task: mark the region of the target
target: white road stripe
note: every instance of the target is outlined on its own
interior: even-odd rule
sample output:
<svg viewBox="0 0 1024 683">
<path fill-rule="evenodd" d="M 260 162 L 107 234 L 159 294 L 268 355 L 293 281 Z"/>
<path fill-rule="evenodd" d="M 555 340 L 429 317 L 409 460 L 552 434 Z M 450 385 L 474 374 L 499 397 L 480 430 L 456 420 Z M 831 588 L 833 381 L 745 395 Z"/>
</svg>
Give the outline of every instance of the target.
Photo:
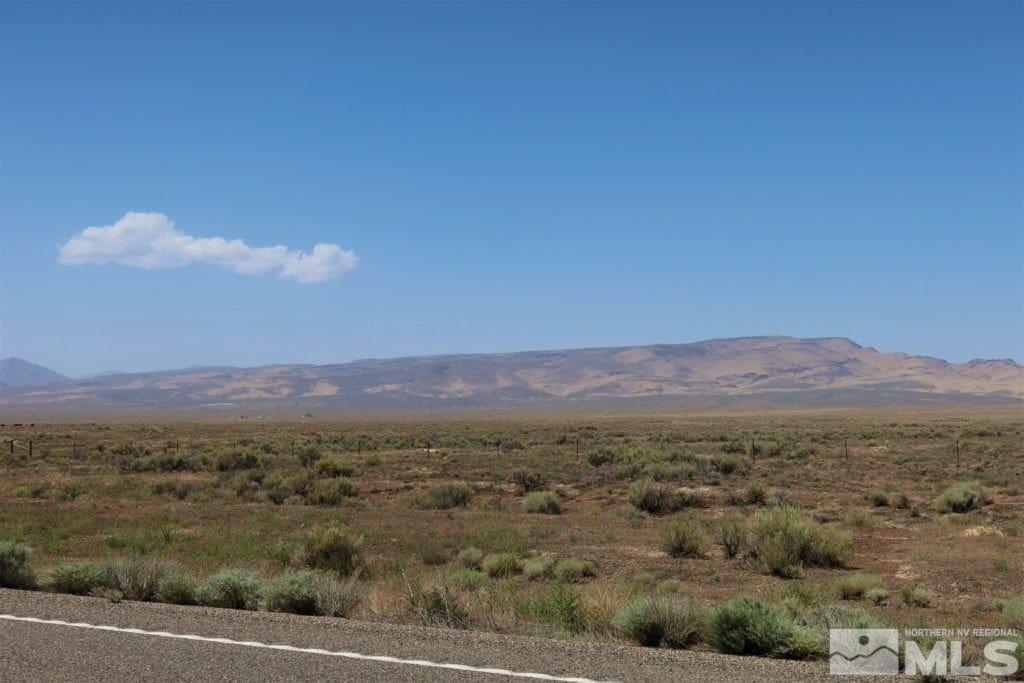
<svg viewBox="0 0 1024 683">
<path fill-rule="evenodd" d="M 370 655 L 345 651 L 333 651 L 316 648 L 307 648 L 278 644 L 269 644 L 253 641 L 240 641 L 226 638 L 210 637 L 105 625 L 98 625 L 81 622 L 70 622 L 54 619 L 44 619 L 6 614 L 0 614 L 0 618 L 9 621 L 34 623 L 168 638 L 283 651 L 381 662 L 395 664 L 445 669 L 523 678 L 574 683 L 598 683 L 590 679 L 579 677 L 564 677 L 532 672 L 519 672 L 498 668 L 478 667 L 454 663 L 434 662 L 426 660 L 403 659 L 384 655 Z"/>
</svg>

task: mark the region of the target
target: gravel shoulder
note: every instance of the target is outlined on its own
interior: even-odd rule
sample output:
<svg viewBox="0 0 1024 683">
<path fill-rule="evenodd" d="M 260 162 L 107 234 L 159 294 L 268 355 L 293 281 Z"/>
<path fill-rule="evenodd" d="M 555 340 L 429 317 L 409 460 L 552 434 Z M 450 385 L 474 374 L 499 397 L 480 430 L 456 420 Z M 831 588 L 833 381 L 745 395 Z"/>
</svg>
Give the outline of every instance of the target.
<svg viewBox="0 0 1024 683">
<path fill-rule="evenodd" d="M 659 650 L 608 643 L 565 641 L 348 620 L 133 602 L 112 603 L 103 599 L 0 589 L 0 614 L 220 638 L 418 660 L 594 680 L 647 681 L 695 681 L 822 680 L 828 676 L 823 663 L 792 662 L 700 652 Z M 489 680 L 505 677 L 497 674 L 420 666 L 409 663 L 371 661 L 310 653 L 266 649 L 234 644 L 184 640 L 148 635 L 0 619 L 0 677 L 4 680 L 104 679 L 111 680 L 341 680 L 436 681 Z"/>
</svg>

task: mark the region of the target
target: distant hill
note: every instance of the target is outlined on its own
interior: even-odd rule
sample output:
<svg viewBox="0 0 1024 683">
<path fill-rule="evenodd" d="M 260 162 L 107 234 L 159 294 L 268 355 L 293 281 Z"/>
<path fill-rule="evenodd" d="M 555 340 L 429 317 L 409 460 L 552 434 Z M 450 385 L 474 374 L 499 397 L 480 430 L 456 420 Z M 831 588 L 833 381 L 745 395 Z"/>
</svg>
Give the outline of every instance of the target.
<svg viewBox="0 0 1024 683">
<path fill-rule="evenodd" d="M 0 394 L 0 406 L 27 410 L 125 407 L 222 409 L 242 412 L 265 408 L 345 410 L 427 407 L 497 407 L 657 402 L 684 405 L 698 400 L 717 405 L 758 400 L 781 404 L 914 404 L 972 402 L 1018 402 L 1024 399 L 1024 368 L 1011 360 L 975 360 L 961 365 L 930 357 L 880 352 L 844 338 L 801 339 L 777 336 L 710 340 L 697 343 L 492 354 L 434 356 L 360 361 L 333 365 L 276 365 L 252 368 L 214 367 L 105 376 L 41 387 L 5 387 Z"/>
<path fill-rule="evenodd" d="M 37 365 L 15 357 L 10 357 L 0 360 L 0 384 L 12 386 L 43 386 L 68 381 L 68 378 L 45 367 Z"/>
</svg>

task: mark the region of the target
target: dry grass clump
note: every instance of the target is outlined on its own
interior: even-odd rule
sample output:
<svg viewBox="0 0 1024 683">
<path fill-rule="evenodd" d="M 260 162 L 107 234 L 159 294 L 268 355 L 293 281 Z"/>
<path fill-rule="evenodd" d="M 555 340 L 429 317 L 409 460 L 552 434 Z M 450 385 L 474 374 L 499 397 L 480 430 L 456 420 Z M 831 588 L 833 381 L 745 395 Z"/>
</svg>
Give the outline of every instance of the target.
<svg viewBox="0 0 1024 683">
<path fill-rule="evenodd" d="M 107 560 L 104 567 L 107 587 L 119 593 L 125 600 L 150 601 L 154 599 L 160 584 L 161 580 L 168 570 L 168 565 L 159 559 L 136 556 L 131 556 L 124 558 L 114 558 Z"/>
<path fill-rule="evenodd" d="M 698 519 L 694 516 L 683 516 L 673 521 L 663 532 L 661 543 L 662 550 L 671 557 L 680 558 L 695 558 L 702 557 L 706 551 L 707 541 Z"/>
<path fill-rule="evenodd" d="M 596 576 L 597 572 L 597 565 L 593 561 L 573 558 L 564 558 L 555 563 L 553 569 L 553 574 L 555 578 L 561 581 L 573 583 L 577 583 L 585 581 Z"/>
<path fill-rule="evenodd" d="M 865 597 L 868 592 L 874 589 L 884 588 L 884 584 L 881 578 L 877 575 L 865 573 L 856 573 L 839 578 L 836 582 L 837 589 L 841 598 L 849 600 Z"/>
<path fill-rule="evenodd" d="M 545 554 L 535 556 L 525 559 L 522 564 L 522 570 L 524 577 L 530 580 L 534 580 L 546 578 L 550 578 L 553 574 L 555 564 L 555 560 L 551 555 Z"/>
<path fill-rule="evenodd" d="M 685 602 L 663 597 L 642 597 L 630 603 L 614 617 L 612 623 L 616 631 L 623 637 L 638 644 L 650 647 L 664 646 L 679 649 L 689 647 L 699 641 L 703 624 L 703 614 L 691 601 Z"/>
<path fill-rule="evenodd" d="M 460 593 L 443 580 L 430 586 L 413 588 L 408 597 L 409 604 L 418 623 L 428 626 L 438 626 L 457 629 L 467 629 L 471 624 L 471 618 L 469 610 L 463 602 Z"/>
<path fill-rule="evenodd" d="M 349 576 L 357 570 L 362 561 L 361 552 L 363 537 L 355 536 L 338 526 L 332 526 L 322 530 L 312 532 L 306 535 L 300 555 L 302 564 L 312 569 L 337 573 L 341 576 Z"/>
<path fill-rule="evenodd" d="M 489 576 L 493 578 L 505 578 L 513 576 L 521 572 L 522 567 L 516 555 L 511 553 L 497 553 L 485 556 L 481 562 L 481 569 Z"/>
<path fill-rule="evenodd" d="M 904 587 L 901 592 L 901 597 L 904 605 L 915 607 L 924 608 L 931 607 L 935 600 L 935 595 L 930 590 L 918 585 L 912 584 Z"/>
<path fill-rule="evenodd" d="M 484 555 L 482 551 L 474 547 L 468 547 L 459 552 L 456 559 L 459 564 L 468 569 L 479 569 L 481 561 Z"/>
</svg>

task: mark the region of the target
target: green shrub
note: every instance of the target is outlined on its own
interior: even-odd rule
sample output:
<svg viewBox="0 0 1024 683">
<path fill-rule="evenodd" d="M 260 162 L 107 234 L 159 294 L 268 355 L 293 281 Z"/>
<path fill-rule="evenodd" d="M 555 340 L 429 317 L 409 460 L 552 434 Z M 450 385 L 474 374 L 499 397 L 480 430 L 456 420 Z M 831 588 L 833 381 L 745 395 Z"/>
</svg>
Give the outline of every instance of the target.
<svg viewBox="0 0 1024 683">
<path fill-rule="evenodd" d="M 766 488 L 759 482 L 753 482 L 748 486 L 745 497 L 745 503 L 752 505 L 763 505 L 767 500 L 768 496 Z"/>
<path fill-rule="evenodd" d="M 785 578 L 794 578 L 800 575 L 804 566 L 834 567 L 846 566 L 852 549 L 852 540 L 848 535 L 815 523 L 800 509 L 792 507 L 779 507 L 766 512 L 756 514 L 750 528 L 750 545 L 748 553 L 761 567 L 764 572 Z"/>
<path fill-rule="evenodd" d="M 318 477 L 325 478 L 350 477 L 355 476 L 355 469 L 351 464 L 335 459 L 324 459 L 317 462 L 315 468 Z"/>
<path fill-rule="evenodd" d="M 79 482 L 68 482 L 61 485 L 58 489 L 56 495 L 56 500 L 66 502 L 74 501 L 84 493 L 84 488 Z"/>
<path fill-rule="evenodd" d="M 881 620 L 865 610 L 847 605 L 832 603 L 825 601 L 807 605 L 795 605 L 786 600 L 782 605 L 786 613 L 798 626 L 803 627 L 800 631 L 803 635 L 797 638 L 791 646 L 789 657 L 796 658 L 824 657 L 827 652 L 827 643 L 829 630 L 834 628 L 847 629 L 889 628 L 893 625 Z"/>
<path fill-rule="evenodd" d="M 701 634 L 702 615 L 692 602 L 683 603 L 664 597 L 642 597 L 629 604 L 616 615 L 612 622 L 613 628 L 624 638 L 645 646 L 656 647 L 663 645 L 672 648 L 685 648 L 697 642 Z"/>
<path fill-rule="evenodd" d="M 427 540 L 418 545 L 417 553 L 422 562 L 427 565 L 434 566 L 442 565 L 447 563 L 449 559 L 449 553 L 445 548 L 436 542 L 431 540 Z"/>
<path fill-rule="evenodd" d="M 677 491 L 663 484 L 657 484 L 650 481 L 641 481 L 632 485 L 628 494 L 628 500 L 631 505 L 639 510 L 655 515 L 665 514 L 678 510 L 681 506 L 679 495 Z"/>
<path fill-rule="evenodd" d="M 810 644 L 817 642 L 817 637 L 806 627 L 800 624 L 791 616 L 777 607 L 749 597 L 737 597 L 709 610 L 707 617 L 707 631 L 710 643 L 718 652 L 737 655 L 756 655 L 783 658 L 807 658 L 819 648 Z"/>
<path fill-rule="evenodd" d="M 194 577 L 177 569 L 171 569 L 161 579 L 154 598 L 157 602 L 182 605 L 193 605 L 197 603 L 198 584 Z"/>
<path fill-rule="evenodd" d="M 461 568 L 453 572 L 447 576 L 447 580 L 455 589 L 466 591 L 475 590 L 483 586 L 487 580 L 487 576 L 482 572 L 476 569 L 470 568 Z"/>
<path fill-rule="evenodd" d="M 531 616 L 539 622 L 559 628 L 569 633 L 579 633 L 584 631 L 586 624 L 581 597 L 577 591 L 561 583 L 553 586 L 534 596 L 528 605 L 528 610 Z"/>
<path fill-rule="evenodd" d="M 515 555 L 511 553 L 500 553 L 496 554 L 489 554 L 482 559 L 481 566 L 482 570 L 489 576 L 493 578 L 503 578 L 513 576 L 519 573 L 521 569 L 520 563 Z"/>
<path fill-rule="evenodd" d="M 206 606 L 250 610 L 254 610 L 258 607 L 263 584 L 261 577 L 254 572 L 248 570 L 226 569 L 218 572 L 208 577 L 200 583 L 197 595 L 199 603 Z"/>
<path fill-rule="evenodd" d="M 544 554 L 528 558 L 522 562 L 522 569 L 524 576 L 531 580 L 552 577 L 555 561 L 553 557 L 547 554 Z"/>
<path fill-rule="evenodd" d="M 691 464 L 687 463 L 655 462 L 646 464 L 643 468 L 643 473 L 658 482 L 675 481 L 680 481 L 692 477 L 695 472 L 695 468 Z"/>
<path fill-rule="evenodd" d="M 662 536 L 661 549 L 671 557 L 680 558 L 695 558 L 704 556 L 707 540 L 703 533 L 697 520 L 692 517 L 676 519 L 667 527 Z"/>
<path fill-rule="evenodd" d="M 332 526 L 324 530 L 312 532 L 305 537 L 301 553 L 302 565 L 312 569 L 334 572 L 342 576 L 349 576 L 360 566 L 362 537 L 355 537 L 340 527 Z"/>
<path fill-rule="evenodd" d="M 257 453 L 250 451 L 233 450 L 235 451 L 217 454 L 215 464 L 217 471 L 226 472 L 259 468 L 263 463 L 263 458 Z"/>
<path fill-rule="evenodd" d="M 836 583 L 839 594 L 842 599 L 859 599 L 865 596 L 868 591 L 877 588 L 884 588 L 882 579 L 876 575 L 863 573 L 856 573 L 839 578 Z"/>
<path fill-rule="evenodd" d="M 358 489 L 353 482 L 343 477 L 334 478 L 316 481 L 307 497 L 307 501 L 312 504 L 322 506 L 333 506 L 340 505 L 348 500 L 358 497 Z"/>
<path fill-rule="evenodd" d="M 474 547 L 468 547 L 459 552 L 457 558 L 457 562 L 464 567 L 468 569 L 477 569 L 480 567 L 480 563 L 484 555 L 482 551 Z"/>
<path fill-rule="evenodd" d="M 553 571 L 555 578 L 561 581 L 574 583 L 581 582 L 596 576 L 596 565 L 593 561 L 571 558 L 564 558 L 555 563 Z"/>
<path fill-rule="evenodd" d="M 183 500 L 198 488 L 196 484 L 191 482 L 182 482 L 174 480 L 157 481 L 151 485 L 150 489 L 154 496 L 159 497 L 168 497 Z"/>
<path fill-rule="evenodd" d="M 322 458 L 322 454 L 319 448 L 315 445 L 307 445 L 299 448 L 296 453 L 301 463 L 305 467 L 310 467 Z"/>
<path fill-rule="evenodd" d="M 962 513 L 981 508 L 989 502 L 989 497 L 986 489 L 976 482 L 961 482 L 950 487 L 933 501 L 933 507 L 940 512 L 951 512 Z"/>
<path fill-rule="evenodd" d="M 545 478 L 540 474 L 523 467 L 518 467 L 512 473 L 511 478 L 512 482 L 526 492 L 538 490 L 545 484 Z"/>
<path fill-rule="evenodd" d="M 749 461 L 745 458 L 738 457 L 735 455 L 724 455 L 716 455 L 712 456 L 711 462 L 715 470 L 719 473 L 726 476 L 736 473 L 746 473 L 750 468 Z"/>
<path fill-rule="evenodd" d="M 111 558 L 105 562 L 106 585 L 110 588 L 119 592 L 125 600 L 150 601 L 154 599 L 159 586 L 160 581 L 167 572 L 167 565 L 161 560 L 136 556 L 130 556 L 126 558 Z"/>
<path fill-rule="evenodd" d="M 907 585 L 900 591 L 904 605 L 922 608 L 930 607 L 933 603 L 935 598 L 933 593 L 927 589 L 923 587 L 915 585 Z"/>
<path fill-rule="evenodd" d="M 641 461 L 634 459 L 630 459 L 615 464 L 612 473 L 613 477 L 618 480 L 632 480 L 638 478 L 645 471 L 646 467 Z"/>
<path fill-rule="evenodd" d="M 608 448 L 604 447 L 588 453 L 587 460 L 590 465 L 597 467 L 607 464 L 615 460 L 616 455 L 614 451 Z"/>
<path fill-rule="evenodd" d="M 873 506 L 880 507 L 888 506 L 889 502 L 889 496 L 884 490 L 874 490 L 869 495 L 869 499 Z"/>
<path fill-rule="evenodd" d="M 683 488 L 676 491 L 678 508 L 703 507 L 706 501 L 701 493 L 696 490 Z"/>
<path fill-rule="evenodd" d="M 746 548 L 748 531 L 746 522 L 740 514 L 728 514 L 719 521 L 717 528 L 716 543 L 721 546 L 726 557 L 733 558 Z"/>
<path fill-rule="evenodd" d="M 524 512 L 530 513 L 549 514 L 559 514 L 561 510 L 559 502 L 554 492 L 548 491 L 535 491 L 524 498 L 522 505 Z"/>
<path fill-rule="evenodd" d="M 1000 610 L 1006 623 L 1011 627 L 1020 630 L 1024 630 L 1024 594 L 1023 594 L 1000 601 Z"/>
<path fill-rule="evenodd" d="M 35 584 L 35 577 L 29 565 L 29 560 L 31 553 L 29 546 L 20 542 L 0 540 L 0 587 L 11 588 L 32 588 Z"/>
<path fill-rule="evenodd" d="M 283 477 L 279 474 L 275 474 L 265 479 L 262 485 L 264 495 L 270 502 L 280 505 L 295 497 L 308 499 L 304 502 L 310 503 L 309 497 L 313 491 L 315 479 L 312 473 L 307 470 L 303 470 L 293 476 Z"/>
<path fill-rule="evenodd" d="M 424 492 L 414 500 L 417 507 L 425 509 L 445 510 L 467 506 L 472 497 L 473 490 L 468 484 L 460 482 L 449 482 L 436 485 Z"/>
<path fill-rule="evenodd" d="M 885 588 L 879 587 L 868 589 L 864 594 L 864 598 L 872 602 L 876 605 L 880 605 L 885 604 L 889 596 L 889 592 Z"/>
<path fill-rule="evenodd" d="M 15 487 L 12 492 L 15 497 L 41 498 L 45 496 L 50 489 L 51 484 L 48 482 L 33 482 L 35 483 L 20 485 Z"/>
<path fill-rule="evenodd" d="M 73 562 L 55 565 L 42 574 L 39 584 L 45 590 L 60 593 L 65 593 L 77 595 L 89 595 L 98 589 L 107 586 L 107 572 L 102 564 L 90 562 Z"/>
<path fill-rule="evenodd" d="M 281 612 L 305 615 L 318 615 L 317 595 L 315 588 L 317 577 L 310 569 L 300 571 L 286 571 L 266 582 L 261 593 L 261 606 L 263 610 L 271 612 Z"/>
<path fill-rule="evenodd" d="M 890 505 L 897 509 L 910 509 L 910 502 L 908 496 L 903 491 L 895 491 L 890 497 Z"/>
</svg>

